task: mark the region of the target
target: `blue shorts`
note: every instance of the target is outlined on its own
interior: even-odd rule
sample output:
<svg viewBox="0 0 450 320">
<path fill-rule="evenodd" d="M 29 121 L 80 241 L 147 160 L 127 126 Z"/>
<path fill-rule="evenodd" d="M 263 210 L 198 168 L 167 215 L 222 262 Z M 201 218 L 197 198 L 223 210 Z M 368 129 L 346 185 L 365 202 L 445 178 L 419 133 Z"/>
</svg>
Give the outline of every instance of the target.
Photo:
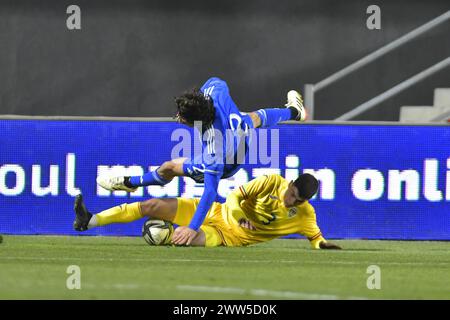
<svg viewBox="0 0 450 320">
<path fill-rule="evenodd" d="M 191 159 L 187 159 L 183 164 L 184 175 L 191 178 L 195 181 L 199 183 L 204 183 L 204 178 L 205 164 L 198 163 L 197 161 Z M 232 176 L 241 168 L 241 164 L 227 164 L 223 166 L 223 171 L 220 179 L 225 179 Z M 199 156 L 199 160 L 201 160 L 201 156 Z"/>
</svg>

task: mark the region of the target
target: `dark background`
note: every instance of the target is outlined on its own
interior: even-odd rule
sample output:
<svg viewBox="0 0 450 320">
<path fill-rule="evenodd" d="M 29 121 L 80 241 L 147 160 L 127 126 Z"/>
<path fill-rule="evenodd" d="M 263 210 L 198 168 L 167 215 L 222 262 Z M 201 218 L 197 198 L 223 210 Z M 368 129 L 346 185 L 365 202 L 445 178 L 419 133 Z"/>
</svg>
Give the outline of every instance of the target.
<svg viewBox="0 0 450 320">
<path fill-rule="evenodd" d="M 9 1 L 0 1 L 0 114 L 41 115 L 122 116 L 171 116 L 174 112 L 173 97 L 192 86 L 200 85 L 211 76 L 219 76 L 228 82 L 233 98 L 242 111 L 284 104 L 287 90 L 294 88 L 302 90 L 305 83 L 315 83 L 450 9 L 450 1 L 334 1 L 330 0 L 302 1 L 297 0 L 275 1 L 238 0 L 217 2 L 212 1 Z M 316 97 L 316 119 L 332 119 L 445 58 L 450 55 L 450 23 L 448 22 L 318 93 Z M 434 87 L 450 87 L 450 72 L 447 68 L 355 119 L 362 120 L 398 120 L 400 105 L 431 105 Z M 67 30 L 66 25 L 66 9 L 71 3 L 80 6 L 82 30 Z M 381 7 L 381 30 L 368 30 L 366 26 L 367 7 L 374 3 Z"/>
</svg>

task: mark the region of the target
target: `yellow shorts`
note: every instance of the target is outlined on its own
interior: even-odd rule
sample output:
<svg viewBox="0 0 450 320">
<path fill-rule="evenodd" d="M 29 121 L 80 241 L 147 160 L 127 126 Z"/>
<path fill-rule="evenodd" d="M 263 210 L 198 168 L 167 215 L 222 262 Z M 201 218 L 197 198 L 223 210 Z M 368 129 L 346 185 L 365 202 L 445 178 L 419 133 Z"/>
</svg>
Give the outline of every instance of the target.
<svg viewBox="0 0 450 320">
<path fill-rule="evenodd" d="M 209 247 L 222 246 L 238 246 L 242 245 L 239 240 L 232 232 L 231 228 L 226 224 L 222 217 L 222 206 L 219 202 L 214 202 L 205 219 L 201 227 L 200 228 L 205 234 L 206 241 L 205 246 Z M 199 198 L 191 199 L 181 198 L 177 198 L 178 203 L 177 210 L 173 223 L 183 226 L 188 226 L 195 213 L 200 200 Z"/>
</svg>

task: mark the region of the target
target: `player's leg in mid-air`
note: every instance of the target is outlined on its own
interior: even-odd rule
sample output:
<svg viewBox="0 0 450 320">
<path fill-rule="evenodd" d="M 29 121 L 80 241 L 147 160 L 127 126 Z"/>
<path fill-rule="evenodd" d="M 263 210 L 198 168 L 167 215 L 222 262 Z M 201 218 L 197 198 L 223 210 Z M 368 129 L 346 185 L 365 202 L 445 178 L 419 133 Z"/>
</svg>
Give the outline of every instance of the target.
<svg viewBox="0 0 450 320">
<path fill-rule="evenodd" d="M 97 178 L 97 184 L 106 189 L 111 191 L 122 190 L 129 192 L 134 192 L 139 186 L 158 185 L 162 186 L 169 183 L 175 176 L 184 176 L 185 172 L 182 165 L 189 159 L 187 158 L 177 158 L 163 163 L 160 167 L 142 176 L 131 176 L 133 177 L 121 176 L 113 177 L 101 176 Z"/>
<path fill-rule="evenodd" d="M 155 170 L 140 176 L 125 177 L 127 176 L 109 177 L 102 176 L 97 178 L 97 183 L 104 188 L 111 191 L 120 190 L 124 190 L 128 192 L 133 192 L 140 186 L 158 185 L 162 186 L 170 182 L 176 176 L 189 176 L 198 182 L 202 182 L 203 178 L 202 168 L 197 165 L 203 161 L 187 161 L 187 158 L 180 158 L 164 162 L 160 167 Z M 305 121 L 307 116 L 301 95 L 296 90 L 290 90 L 287 95 L 287 102 L 284 108 L 272 108 L 260 109 L 247 115 L 255 128 L 268 128 L 274 126 L 280 122 L 290 120 Z M 230 170 L 234 173 L 236 168 Z M 230 176 L 226 174 L 224 177 Z"/>
<path fill-rule="evenodd" d="M 145 217 L 164 220 L 180 225 L 187 225 L 195 212 L 195 206 L 189 204 L 189 199 L 183 200 L 183 208 L 179 207 L 180 200 L 176 198 L 152 199 L 143 202 L 125 203 L 108 209 L 96 214 L 89 213 L 85 205 L 81 194 L 75 197 L 74 209 L 76 216 L 74 223 L 74 229 L 78 231 L 84 231 L 96 227 L 108 225 L 114 223 L 127 223 L 135 221 Z M 200 229 L 198 233 L 190 245 L 197 246 L 205 246 L 206 240 L 205 233 Z"/>
<path fill-rule="evenodd" d="M 287 102 L 285 105 L 286 108 L 272 108 L 260 109 L 254 112 L 248 114 L 252 121 L 254 128 L 268 128 L 274 126 L 280 122 L 290 120 L 294 120 L 302 122 L 306 120 L 307 116 L 306 110 L 303 104 L 303 100 L 300 94 L 294 90 L 290 90 L 287 95 Z"/>
</svg>

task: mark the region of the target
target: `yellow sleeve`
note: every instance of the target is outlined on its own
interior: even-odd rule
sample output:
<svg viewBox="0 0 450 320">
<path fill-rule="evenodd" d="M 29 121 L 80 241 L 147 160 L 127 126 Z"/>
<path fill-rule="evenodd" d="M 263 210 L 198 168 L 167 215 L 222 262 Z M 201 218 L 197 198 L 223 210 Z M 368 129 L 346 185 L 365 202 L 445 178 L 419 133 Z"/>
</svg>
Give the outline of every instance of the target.
<svg viewBox="0 0 450 320">
<path fill-rule="evenodd" d="M 241 219 L 246 218 L 246 216 L 241 207 L 241 201 L 249 198 L 253 198 L 260 194 L 268 184 L 269 178 L 266 174 L 262 176 L 254 179 L 245 184 L 240 186 L 237 188 L 227 196 L 226 203 L 228 207 L 231 211 L 232 216 L 238 221 Z"/>
<path fill-rule="evenodd" d="M 274 186 L 282 180 L 282 177 L 278 175 L 263 175 L 256 178 L 241 186 L 234 191 L 239 194 L 243 199 L 254 198 L 268 189 L 272 190 Z"/>
<path fill-rule="evenodd" d="M 250 198 L 256 198 L 267 190 L 271 190 L 275 187 L 277 183 L 279 183 L 284 179 L 278 175 L 262 175 L 237 188 L 227 196 L 226 203 L 228 207 L 231 211 L 232 216 L 238 221 L 243 218 L 247 219 L 247 218 L 241 207 L 241 202 Z"/>
<path fill-rule="evenodd" d="M 227 207 L 231 210 L 231 214 L 236 220 L 238 223 L 241 219 L 246 218 L 245 214 L 242 210 L 240 204 L 243 199 L 243 197 L 240 192 L 236 192 L 236 190 L 232 192 L 227 196 L 226 201 Z"/>
<path fill-rule="evenodd" d="M 316 217 L 314 209 L 310 204 L 302 216 L 300 230 L 300 234 L 308 238 L 313 249 L 320 249 L 320 242 L 326 242 L 326 239 L 323 237 L 319 227 L 318 226 L 316 221 Z"/>
<path fill-rule="evenodd" d="M 320 243 L 322 242 L 326 242 L 326 239 L 321 236 L 323 235 L 321 235 L 316 238 L 315 238 L 312 240 L 308 238 L 310 241 L 310 242 L 312 249 L 320 249 Z"/>
</svg>

